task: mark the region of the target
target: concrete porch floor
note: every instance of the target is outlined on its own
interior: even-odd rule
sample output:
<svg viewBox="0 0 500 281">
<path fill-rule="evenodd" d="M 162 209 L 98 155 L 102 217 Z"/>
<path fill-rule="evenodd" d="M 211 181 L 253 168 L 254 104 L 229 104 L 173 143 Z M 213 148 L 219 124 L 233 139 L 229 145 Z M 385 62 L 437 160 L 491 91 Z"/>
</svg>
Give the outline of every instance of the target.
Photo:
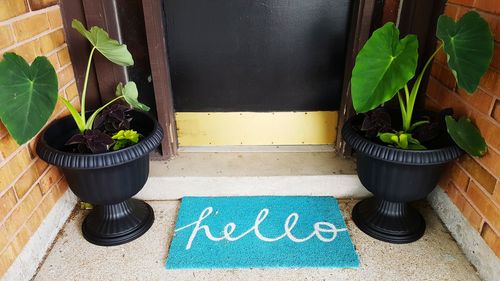
<svg viewBox="0 0 500 281">
<path fill-rule="evenodd" d="M 179 201 L 149 201 L 155 211 L 156 219 L 151 229 L 142 237 L 128 244 L 114 247 L 101 247 L 90 244 L 82 238 L 80 226 L 86 211 L 76 210 L 61 232 L 33 280 L 45 280 L 214 280 L 339 280 L 460 280 L 467 281 L 480 280 L 474 268 L 468 261 L 454 240 L 429 205 L 424 202 L 417 204 L 417 208 L 421 211 L 427 221 L 427 229 L 424 237 L 417 242 L 405 245 L 394 245 L 375 240 L 362 233 L 351 220 L 350 212 L 356 200 L 340 200 L 340 205 L 354 244 L 360 257 L 361 268 L 357 269 L 274 269 L 188 270 L 167 270 L 164 266 L 173 232 Z"/>
</svg>

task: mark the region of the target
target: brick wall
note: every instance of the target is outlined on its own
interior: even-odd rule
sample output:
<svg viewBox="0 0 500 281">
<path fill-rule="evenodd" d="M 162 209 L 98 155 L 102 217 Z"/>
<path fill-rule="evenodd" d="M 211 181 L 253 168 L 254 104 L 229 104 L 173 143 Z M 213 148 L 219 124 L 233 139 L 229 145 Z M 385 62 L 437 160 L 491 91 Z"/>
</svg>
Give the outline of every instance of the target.
<svg viewBox="0 0 500 281">
<path fill-rule="evenodd" d="M 35 139 L 22 146 L 17 145 L 0 122 L 0 278 L 12 264 L 25 245 L 60 197 L 67 189 L 67 184 L 59 170 L 55 167 L 49 166 L 37 157 L 35 150 Z M 64 96 L 74 104 L 78 104 L 78 95 L 70 59 L 66 45 L 60 10 L 56 0 L 0 0 L 0 56 L 6 52 L 14 52 L 22 56 L 31 63 L 37 55 L 47 56 L 54 66 L 57 72 L 59 84 L 59 94 Z M 67 114 L 66 110 L 59 102 L 51 120 Z"/>
<path fill-rule="evenodd" d="M 500 256 L 500 127 L 500 0 L 448 0 L 445 10 L 445 14 L 456 19 L 469 10 L 476 10 L 487 20 L 494 34 L 495 44 L 493 63 L 481 81 L 479 87 L 473 96 L 469 96 L 462 90 L 457 88 L 455 80 L 452 74 L 446 66 L 446 56 L 442 51 L 434 61 L 428 86 L 426 103 L 427 107 L 434 109 L 453 107 L 456 114 L 470 117 L 485 137 L 488 147 L 488 153 L 483 158 L 474 158 L 467 155 L 455 162 L 441 180 L 440 185 L 471 224 L 478 232 L 499 258 Z"/>
</svg>

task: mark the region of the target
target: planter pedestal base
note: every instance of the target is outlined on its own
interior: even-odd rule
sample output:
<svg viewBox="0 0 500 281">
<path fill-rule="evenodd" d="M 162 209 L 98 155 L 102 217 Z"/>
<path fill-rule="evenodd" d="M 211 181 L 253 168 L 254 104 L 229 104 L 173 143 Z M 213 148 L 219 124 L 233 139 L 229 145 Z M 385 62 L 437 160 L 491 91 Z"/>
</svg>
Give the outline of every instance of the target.
<svg viewBox="0 0 500 281">
<path fill-rule="evenodd" d="M 418 211 L 411 207 L 406 202 L 391 202 L 378 199 L 372 197 L 358 202 L 353 209 L 352 214 L 352 218 L 354 222 L 363 232 L 376 239 L 387 242 L 399 244 L 408 243 L 415 241 L 421 238 L 425 231 L 425 221 Z"/>
<path fill-rule="evenodd" d="M 82 230 L 84 238 L 91 243 L 102 246 L 110 246 L 123 244 L 131 241 L 141 236 L 150 228 L 154 221 L 154 212 L 150 205 L 140 200 L 134 199 L 130 199 L 120 203 L 111 205 L 98 205 L 88 214 L 83 223 Z"/>
</svg>

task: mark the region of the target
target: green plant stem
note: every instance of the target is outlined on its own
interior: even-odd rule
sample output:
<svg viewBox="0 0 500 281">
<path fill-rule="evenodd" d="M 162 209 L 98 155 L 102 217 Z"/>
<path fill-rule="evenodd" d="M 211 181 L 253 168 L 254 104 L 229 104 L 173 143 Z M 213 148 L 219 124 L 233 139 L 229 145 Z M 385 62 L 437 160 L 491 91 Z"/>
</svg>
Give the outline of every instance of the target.
<svg viewBox="0 0 500 281">
<path fill-rule="evenodd" d="M 443 47 L 443 44 L 440 44 L 440 45 L 435 51 L 429 58 L 418 77 L 412 89 L 406 104 L 406 116 L 403 120 L 403 128 L 406 132 L 407 131 L 411 128 L 411 124 L 413 112 L 419 88 L 424 75 L 432 60 Z M 405 84 L 405 90 L 407 90 L 407 86 Z"/>
<path fill-rule="evenodd" d="M 398 92 L 397 94 L 400 107 L 402 116 L 403 124 L 404 124 L 407 117 L 407 115 L 404 102 L 402 96 L 401 98 L 401 94 Z"/>
<path fill-rule="evenodd" d="M 81 116 L 84 123 L 86 122 L 85 109 L 86 96 L 87 92 L 88 81 L 91 65 L 91 63 L 94 52 L 96 49 L 97 48 L 93 47 L 90 53 L 88 61 L 85 75 L 83 88 L 81 100 Z"/>
</svg>

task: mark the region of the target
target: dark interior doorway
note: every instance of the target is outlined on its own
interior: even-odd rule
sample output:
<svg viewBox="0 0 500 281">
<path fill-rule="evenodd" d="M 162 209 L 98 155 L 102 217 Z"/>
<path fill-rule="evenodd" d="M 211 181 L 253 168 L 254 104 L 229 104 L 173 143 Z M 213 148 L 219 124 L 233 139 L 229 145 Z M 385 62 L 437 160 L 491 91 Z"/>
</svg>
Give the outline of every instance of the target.
<svg viewBox="0 0 500 281">
<path fill-rule="evenodd" d="M 351 12 L 352 0 L 251 0 L 164 0 L 164 10 L 168 56 L 175 110 L 195 112 L 218 111 L 252 111 L 256 112 L 277 111 L 327 111 L 338 110 L 340 103 Z"/>
</svg>

